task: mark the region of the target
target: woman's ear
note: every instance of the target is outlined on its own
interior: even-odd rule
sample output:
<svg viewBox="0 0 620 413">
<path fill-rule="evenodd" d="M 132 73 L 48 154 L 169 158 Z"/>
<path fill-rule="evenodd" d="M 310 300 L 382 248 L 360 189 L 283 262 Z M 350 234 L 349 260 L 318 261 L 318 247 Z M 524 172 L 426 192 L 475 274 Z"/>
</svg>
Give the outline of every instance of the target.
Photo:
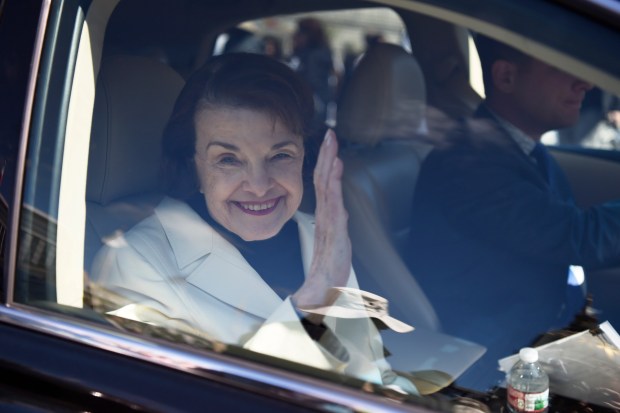
<svg viewBox="0 0 620 413">
<path fill-rule="evenodd" d="M 497 90 L 504 93 L 512 93 L 516 84 L 517 70 L 517 66 L 515 63 L 504 60 L 497 60 L 492 67 L 492 75 L 494 87 Z"/>
</svg>

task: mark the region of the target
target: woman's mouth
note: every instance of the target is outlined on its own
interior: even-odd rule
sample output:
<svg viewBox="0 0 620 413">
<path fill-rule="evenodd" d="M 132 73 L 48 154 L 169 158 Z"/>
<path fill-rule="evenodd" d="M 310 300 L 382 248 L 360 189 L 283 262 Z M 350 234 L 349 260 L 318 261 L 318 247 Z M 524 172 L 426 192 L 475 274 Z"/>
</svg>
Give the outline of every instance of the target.
<svg viewBox="0 0 620 413">
<path fill-rule="evenodd" d="M 282 198 L 277 198 L 271 200 L 260 202 L 248 202 L 234 201 L 233 203 L 238 207 L 245 213 L 252 215 L 262 216 L 271 213 L 277 206 Z"/>
</svg>

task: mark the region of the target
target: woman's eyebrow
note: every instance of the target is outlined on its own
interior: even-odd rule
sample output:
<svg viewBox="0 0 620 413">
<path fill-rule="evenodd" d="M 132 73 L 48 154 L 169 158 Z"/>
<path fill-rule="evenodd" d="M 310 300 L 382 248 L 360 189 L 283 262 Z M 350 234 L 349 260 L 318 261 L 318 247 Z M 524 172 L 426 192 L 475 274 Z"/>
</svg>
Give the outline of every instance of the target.
<svg viewBox="0 0 620 413">
<path fill-rule="evenodd" d="M 241 150 L 238 146 L 222 141 L 212 141 L 207 144 L 206 151 L 213 146 L 219 146 L 227 150 L 237 152 Z M 272 146 L 272 150 L 276 150 L 281 149 L 288 146 L 294 146 L 298 148 L 300 145 L 293 140 L 287 140 L 282 142 L 277 143 Z"/>
<path fill-rule="evenodd" d="M 278 143 L 277 143 L 272 146 L 272 150 L 275 150 L 280 149 L 287 146 L 291 146 L 299 147 L 300 145 L 296 142 L 292 140 L 289 140 Z"/>
<path fill-rule="evenodd" d="M 208 151 L 210 147 L 215 146 L 220 146 L 224 148 L 225 149 L 232 151 L 239 151 L 239 148 L 235 145 L 231 144 L 227 142 L 219 141 L 212 141 L 211 143 L 210 141 L 206 148 L 206 151 Z"/>
</svg>

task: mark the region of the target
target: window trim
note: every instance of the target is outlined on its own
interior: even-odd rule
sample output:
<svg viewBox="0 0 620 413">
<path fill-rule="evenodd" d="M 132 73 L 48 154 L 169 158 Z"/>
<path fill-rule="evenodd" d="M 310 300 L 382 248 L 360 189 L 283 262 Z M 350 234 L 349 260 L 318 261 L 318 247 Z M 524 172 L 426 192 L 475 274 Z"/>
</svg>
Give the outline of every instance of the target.
<svg viewBox="0 0 620 413">
<path fill-rule="evenodd" d="M 5 295 L 4 300 L 7 305 L 13 304 L 15 277 L 17 266 L 17 249 L 20 225 L 22 200 L 23 194 L 24 176 L 29 138 L 33 113 L 37 80 L 42 59 L 43 47 L 51 10 L 51 0 L 42 0 L 41 7 L 31 66 L 21 126 L 20 143 L 17 156 L 14 193 L 13 201 L 10 212 L 8 243 L 9 247 L 5 258 L 8 262 L 5 278 Z"/>
</svg>

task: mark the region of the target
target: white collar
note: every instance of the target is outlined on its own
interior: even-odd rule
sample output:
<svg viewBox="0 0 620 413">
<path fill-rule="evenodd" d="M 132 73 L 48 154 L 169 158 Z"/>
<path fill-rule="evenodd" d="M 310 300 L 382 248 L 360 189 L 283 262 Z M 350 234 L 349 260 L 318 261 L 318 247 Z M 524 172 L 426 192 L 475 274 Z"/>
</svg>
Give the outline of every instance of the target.
<svg viewBox="0 0 620 413">
<path fill-rule="evenodd" d="M 518 146 L 523 152 L 523 153 L 529 157 L 534 149 L 536 144 L 536 142 L 517 127 L 500 116 L 487 106 L 487 111 L 493 116 L 498 123 Z"/>
</svg>

